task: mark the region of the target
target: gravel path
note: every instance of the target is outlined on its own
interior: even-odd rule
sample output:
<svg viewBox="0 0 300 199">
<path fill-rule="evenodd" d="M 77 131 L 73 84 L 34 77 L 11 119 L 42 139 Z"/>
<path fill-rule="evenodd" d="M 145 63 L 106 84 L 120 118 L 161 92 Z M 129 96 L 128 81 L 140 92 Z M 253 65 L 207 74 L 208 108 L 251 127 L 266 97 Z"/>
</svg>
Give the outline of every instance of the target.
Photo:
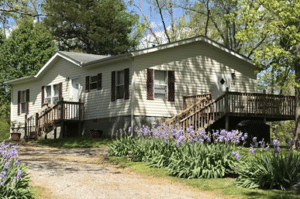
<svg viewBox="0 0 300 199">
<path fill-rule="evenodd" d="M 31 177 L 31 185 L 43 187 L 51 196 L 51 198 L 60 199 L 123 199 L 140 199 L 144 198 L 183 199 L 199 198 L 204 199 L 221 198 L 209 191 L 204 193 L 186 186 L 172 183 L 166 180 L 160 180 L 154 177 L 141 176 L 128 168 L 124 169 L 113 165 L 110 166 L 101 164 L 97 156 L 102 155 L 107 153 L 108 148 L 78 149 L 57 149 L 48 147 L 26 146 L 18 146 L 19 153 L 18 158 L 21 162 L 29 166 L 28 172 Z"/>
</svg>

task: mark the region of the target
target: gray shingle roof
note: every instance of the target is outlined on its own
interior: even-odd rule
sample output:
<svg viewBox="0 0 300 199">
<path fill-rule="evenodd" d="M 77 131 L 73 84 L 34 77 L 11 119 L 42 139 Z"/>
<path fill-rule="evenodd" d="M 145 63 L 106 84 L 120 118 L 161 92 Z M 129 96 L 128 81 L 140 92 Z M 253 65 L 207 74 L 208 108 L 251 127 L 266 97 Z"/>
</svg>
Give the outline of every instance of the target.
<svg viewBox="0 0 300 199">
<path fill-rule="evenodd" d="M 83 53 L 71 52 L 61 51 L 57 52 L 62 55 L 71 59 L 79 64 L 85 64 L 94 61 L 109 57 L 110 56 L 99 55 Z"/>
</svg>

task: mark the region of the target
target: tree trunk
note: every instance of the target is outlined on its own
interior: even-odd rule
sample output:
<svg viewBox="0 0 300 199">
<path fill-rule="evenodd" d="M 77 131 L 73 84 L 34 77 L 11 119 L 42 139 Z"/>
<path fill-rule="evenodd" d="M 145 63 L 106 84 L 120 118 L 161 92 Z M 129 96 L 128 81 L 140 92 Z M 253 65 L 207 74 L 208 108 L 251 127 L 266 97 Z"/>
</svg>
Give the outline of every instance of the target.
<svg viewBox="0 0 300 199">
<path fill-rule="evenodd" d="M 296 107 L 295 118 L 295 135 L 294 139 L 295 141 L 295 145 L 293 145 L 297 148 L 295 149 L 299 149 L 300 147 L 300 87 L 296 87 L 295 90 L 295 103 Z M 300 59 L 298 58 L 297 57 L 295 64 L 295 73 L 296 77 L 295 78 L 295 82 L 299 84 L 297 85 L 300 85 Z"/>
</svg>

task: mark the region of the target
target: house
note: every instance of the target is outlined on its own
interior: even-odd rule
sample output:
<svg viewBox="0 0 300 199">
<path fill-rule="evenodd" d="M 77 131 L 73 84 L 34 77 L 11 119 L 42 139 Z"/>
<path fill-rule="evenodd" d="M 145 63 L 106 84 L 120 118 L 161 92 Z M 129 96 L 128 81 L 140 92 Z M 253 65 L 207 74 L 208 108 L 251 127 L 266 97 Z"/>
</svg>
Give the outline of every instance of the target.
<svg viewBox="0 0 300 199">
<path fill-rule="evenodd" d="M 7 85 L 11 86 L 11 121 L 25 122 L 22 138 L 27 133 L 36 132 L 41 136 L 41 130 L 49 137 L 54 136 L 58 133 L 60 137 L 84 134 L 88 137 L 92 129 L 102 130 L 105 136 L 116 137 L 120 129 L 127 130 L 129 126 L 153 125 L 161 123 L 163 117 L 165 121 L 178 121 L 183 125 L 192 124 L 205 129 L 224 117 L 225 128 L 233 128 L 235 124 L 230 124 L 230 117 L 242 118 L 257 117 L 266 121 L 271 120 L 265 109 L 258 113 L 248 111 L 258 110 L 257 102 L 261 99 L 265 99 L 269 95 L 256 94 L 256 82 L 255 67 L 248 58 L 230 50 L 208 38 L 200 36 L 115 56 L 107 56 L 70 52 L 58 52 L 33 76 L 7 81 Z M 281 120 L 292 119 L 294 104 L 289 104 L 289 112 L 278 114 L 274 120 Z M 182 114 L 184 109 L 188 108 L 187 104 L 189 100 L 194 100 L 191 105 L 198 103 L 185 112 L 184 117 L 191 119 L 183 121 Z M 212 111 L 212 104 L 221 114 L 215 115 L 216 111 Z M 207 122 L 197 122 L 206 118 Z M 230 112 L 236 115 L 223 115 Z M 275 103 L 283 103 L 281 99 Z M 271 106 L 269 111 L 275 111 Z M 226 87 L 228 92 L 225 96 Z M 228 97 L 231 93 L 232 97 Z"/>
</svg>

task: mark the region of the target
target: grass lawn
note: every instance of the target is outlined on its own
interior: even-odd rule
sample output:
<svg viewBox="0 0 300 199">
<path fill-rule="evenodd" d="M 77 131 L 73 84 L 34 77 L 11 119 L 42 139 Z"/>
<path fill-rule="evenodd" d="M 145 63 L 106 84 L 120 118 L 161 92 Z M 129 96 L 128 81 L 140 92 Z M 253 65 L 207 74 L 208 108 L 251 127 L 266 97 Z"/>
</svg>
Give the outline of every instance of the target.
<svg viewBox="0 0 300 199">
<path fill-rule="evenodd" d="M 250 198 L 273 199 L 293 199 L 300 198 L 300 196 L 295 194 L 293 191 L 267 190 L 249 189 L 238 187 L 234 185 L 235 178 L 229 178 L 207 179 L 186 179 L 174 177 L 169 175 L 167 168 L 151 168 L 144 162 L 133 162 L 128 158 L 124 156 L 122 157 L 106 156 L 99 157 L 104 161 L 115 165 L 118 164 L 123 167 L 127 167 L 140 174 L 155 177 L 155 178 L 167 180 L 171 182 L 175 182 L 184 184 L 198 189 L 202 191 L 208 191 L 213 192 L 220 195 L 220 197 L 225 196 L 230 196 L 233 198 Z"/>
<path fill-rule="evenodd" d="M 35 144 L 39 145 L 46 146 L 61 148 L 85 148 L 104 147 L 108 147 L 110 143 L 112 143 L 114 139 L 109 138 L 99 139 L 95 139 L 84 137 L 80 137 L 78 138 L 70 138 L 50 139 L 42 139 L 34 141 L 28 142 L 31 144 Z M 19 141 L 12 141 L 8 140 L 5 142 L 10 142 L 15 144 L 19 143 L 22 144 L 26 143 L 23 140 Z"/>
<path fill-rule="evenodd" d="M 99 139 L 95 139 L 84 137 L 81 137 L 77 138 L 68 138 L 54 139 L 50 139 L 44 140 L 46 139 L 41 139 L 36 141 L 32 141 L 32 143 L 36 143 L 36 144 L 48 146 L 52 147 L 65 148 L 88 148 L 101 147 L 105 147 L 109 146 L 109 144 L 113 142 L 114 139 L 109 138 Z"/>
</svg>

